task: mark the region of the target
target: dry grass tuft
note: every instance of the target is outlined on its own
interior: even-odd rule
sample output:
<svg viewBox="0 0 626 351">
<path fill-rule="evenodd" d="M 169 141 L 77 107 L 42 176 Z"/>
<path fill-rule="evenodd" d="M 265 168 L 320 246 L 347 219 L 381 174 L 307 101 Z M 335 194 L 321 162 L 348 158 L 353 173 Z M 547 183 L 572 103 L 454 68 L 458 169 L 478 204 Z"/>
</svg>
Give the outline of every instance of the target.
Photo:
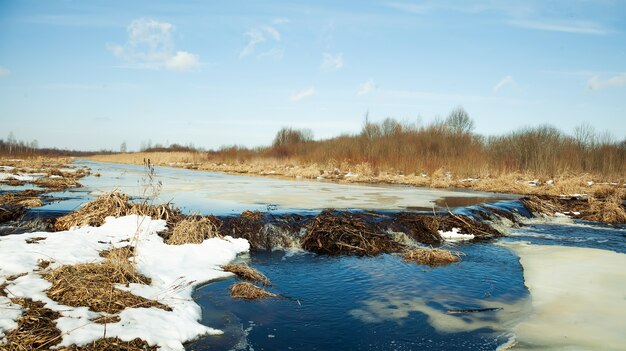
<svg viewBox="0 0 626 351">
<path fill-rule="evenodd" d="M 81 347 L 74 345 L 68 347 L 60 348 L 59 351 L 156 351 L 158 346 L 151 346 L 145 341 L 138 338 L 128 341 L 123 341 L 118 338 L 106 338 L 102 339 L 99 339 Z"/>
<path fill-rule="evenodd" d="M 68 188 L 73 188 L 82 187 L 82 185 L 77 182 L 75 178 L 41 178 L 31 182 L 39 187 L 46 188 L 53 191 L 62 191 Z"/>
<path fill-rule="evenodd" d="M 99 324 L 110 324 L 119 322 L 122 319 L 117 315 L 109 315 L 111 316 L 106 315 L 108 316 L 103 316 L 92 319 L 93 322 Z"/>
<path fill-rule="evenodd" d="M 247 282 L 240 282 L 235 284 L 230 287 L 230 293 L 233 298 L 250 300 L 261 299 L 272 297 L 278 297 L 278 295 L 267 291 L 257 286 Z"/>
<path fill-rule="evenodd" d="M 626 212 L 619 193 L 615 193 L 602 201 L 598 200 L 593 197 L 589 197 L 589 214 L 583 217 L 584 220 L 596 221 L 609 224 L 621 224 L 626 223 Z"/>
<path fill-rule="evenodd" d="M 129 249 L 115 249 L 109 251 L 104 262 L 62 266 L 49 272 L 44 273 L 43 277 L 53 284 L 46 292 L 50 298 L 63 304 L 75 307 L 85 306 L 96 312 L 105 312 L 114 314 L 131 307 L 156 307 L 169 310 L 167 306 L 153 300 L 149 300 L 115 288 L 115 284 L 127 285 L 131 283 L 144 284 L 150 284 L 150 279 L 138 273 L 135 268 L 128 260 Z"/>
<path fill-rule="evenodd" d="M 6 333 L 6 344 L 0 346 L 3 351 L 45 350 L 50 348 L 61 341 L 61 331 L 57 329 L 55 320 L 62 316 L 57 312 L 44 307 L 44 303 L 27 299 L 14 299 L 10 300 L 14 303 L 23 306 L 26 310 L 17 321 L 18 327 Z"/>
<path fill-rule="evenodd" d="M 155 219 L 163 219 L 171 222 L 180 216 L 180 211 L 172 208 L 169 204 L 163 204 L 155 206 L 143 203 L 131 203 L 127 195 L 115 191 L 102 195 L 97 199 L 88 203 L 83 207 L 76 211 L 67 215 L 58 218 L 54 226 L 56 231 L 67 230 L 75 226 L 83 226 L 85 225 L 98 226 L 103 224 L 106 217 L 111 216 L 117 217 L 134 214 L 152 217 Z"/>
<path fill-rule="evenodd" d="M 258 271 L 252 268 L 245 264 L 230 264 L 223 266 L 223 271 L 233 273 L 240 278 L 248 281 L 259 282 L 266 286 L 271 284 L 269 279 L 264 275 Z"/>
<path fill-rule="evenodd" d="M 413 262 L 418 264 L 427 265 L 432 267 L 437 266 L 446 265 L 460 261 L 460 253 L 452 252 L 447 250 L 439 249 L 416 248 L 402 254 L 403 260 L 405 262 Z"/>
<path fill-rule="evenodd" d="M 18 192 L 7 192 L 0 195 L 0 206 L 23 206 L 32 208 L 35 207 L 40 207 L 44 204 L 38 196 L 43 193 L 42 191 L 32 190 L 25 190 Z"/>
<path fill-rule="evenodd" d="M 221 237 L 218 226 L 215 224 L 215 220 L 209 217 L 189 217 L 176 223 L 173 228 L 170 235 L 165 242 L 170 245 L 197 244 L 201 243 L 206 239 L 217 237 Z"/>
</svg>

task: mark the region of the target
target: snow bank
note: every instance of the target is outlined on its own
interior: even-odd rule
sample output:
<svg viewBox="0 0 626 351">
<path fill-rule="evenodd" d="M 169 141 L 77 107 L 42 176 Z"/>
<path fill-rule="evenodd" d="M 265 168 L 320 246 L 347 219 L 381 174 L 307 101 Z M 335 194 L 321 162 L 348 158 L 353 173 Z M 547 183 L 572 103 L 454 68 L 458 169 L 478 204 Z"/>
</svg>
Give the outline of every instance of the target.
<svg viewBox="0 0 626 351">
<path fill-rule="evenodd" d="M 441 236 L 444 240 L 451 241 L 465 241 L 474 239 L 474 235 L 472 234 L 462 234 L 458 232 L 462 229 L 458 228 L 452 228 L 452 231 L 442 231 L 440 230 L 438 231 Z"/>
<path fill-rule="evenodd" d="M 13 179 L 21 181 L 33 181 L 39 177 L 33 176 L 35 175 L 21 174 L 1 173 L 0 174 L 0 180 L 13 180 Z"/>
<path fill-rule="evenodd" d="M 518 244 L 506 244 L 519 255 L 524 271 L 525 284 L 531 292 L 533 311 L 528 319 L 514 328 L 518 343 L 514 350 L 534 349 L 583 350 L 623 350 L 626 343 L 626 323 L 623 315 L 626 310 L 626 270 L 626 255 L 599 249 Z"/>
<path fill-rule="evenodd" d="M 53 269 L 62 265 L 103 261 L 99 256 L 99 251 L 128 245 L 128 240 L 138 239 L 136 253 L 137 271 L 152 279 L 151 286 L 132 284 L 128 287 L 118 287 L 139 296 L 157 300 L 170 307 L 172 312 L 156 308 L 129 308 L 120 313 L 120 321 L 106 325 L 106 335 L 128 341 L 138 337 L 152 345 L 157 344 L 164 350 L 184 350 L 183 343 L 206 334 L 221 334 L 221 331 L 200 324 L 201 308 L 191 299 L 194 286 L 212 280 L 232 275 L 222 271 L 219 266 L 229 263 L 239 253 L 249 251 L 249 243 L 244 239 L 234 239 L 230 237 L 208 239 L 201 244 L 175 245 L 166 245 L 156 233 L 165 229 L 165 221 L 133 215 L 119 218 L 108 217 L 101 227 L 85 227 L 57 233 L 42 232 L 0 237 L 0 285 L 11 275 L 26 273 L 26 275 L 8 283 L 9 297 L 26 297 L 46 303 L 46 307 L 60 312 L 62 316 L 56 323 L 63 334 L 62 347 L 73 344 L 82 345 L 102 337 L 104 333 L 104 325 L 88 321 L 101 315 L 84 307 L 77 308 L 61 305 L 47 297 L 44 291 L 52 285 L 42 278 L 36 270 L 38 260 L 54 260 L 49 268 Z M 12 304 L 7 297 L 0 297 L 0 338 L 8 330 L 16 327 L 15 321 L 20 314 L 19 306 Z M 41 237 L 47 238 L 35 244 L 26 244 L 26 238 Z"/>
</svg>

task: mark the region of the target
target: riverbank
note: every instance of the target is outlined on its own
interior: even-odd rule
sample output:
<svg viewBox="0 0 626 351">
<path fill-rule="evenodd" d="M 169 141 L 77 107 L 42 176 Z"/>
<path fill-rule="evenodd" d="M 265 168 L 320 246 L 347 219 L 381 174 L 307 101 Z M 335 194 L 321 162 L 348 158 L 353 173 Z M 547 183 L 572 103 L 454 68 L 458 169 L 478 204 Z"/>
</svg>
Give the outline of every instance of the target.
<svg viewBox="0 0 626 351">
<path fill-rule="evenodd" d="M 604 198 L 615 193 L 622 199 L 626 199 L 626 179 L 608 179 L 600 175 L 567 173 L 550 176 L 525 173 L 511 173 L 499 175 L 491 175 L 486 173 L 469 176 L 460 176 L 442 169 L 429 174 L 405 174 L 391 170 L 376 172 L 367 164 L 352 165 L 330 162 L 326 164 L 301 164 L 296 161 L 258 158 L 239 162 L 212 162 L 205 153 L 179 152 L 140 152 L 136 153 L 97 155 L 87 157 L 87 159 L 104 162 L 141 165 L 147 158 L 155 165 L 219 172 L 230 174 L 275 177 L 290 179 L 311 179 L 328 180 L 347 183 L 374 184 L 393 184 L 433 188 L 452 188 L 511 194 L 561 196 L 578 195 Z"/>
</svg>

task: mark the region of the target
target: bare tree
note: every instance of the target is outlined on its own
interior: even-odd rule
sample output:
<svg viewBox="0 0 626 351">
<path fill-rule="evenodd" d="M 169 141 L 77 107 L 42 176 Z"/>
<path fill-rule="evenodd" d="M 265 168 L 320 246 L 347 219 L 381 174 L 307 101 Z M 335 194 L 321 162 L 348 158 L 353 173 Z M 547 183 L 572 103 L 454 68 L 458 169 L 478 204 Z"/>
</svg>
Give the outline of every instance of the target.
<svg viewBox="0 0 626 351">
<path fill-rule="evenodd" d="M 455 134 L 468 134 L 472 132 L 474 128 L 474 122 L 469 115 L 461 105 L 452 111 L 448 116 L 445 121 L 445 125 L 449 130 Z"/>
<path fill-rule="evenodd" d="M 120 148 L 120 152 L 122 153 L 126 153 L 127 151 L 127 146 L 126 141 L 123 141 L 121 144 Z"/>
</svg>

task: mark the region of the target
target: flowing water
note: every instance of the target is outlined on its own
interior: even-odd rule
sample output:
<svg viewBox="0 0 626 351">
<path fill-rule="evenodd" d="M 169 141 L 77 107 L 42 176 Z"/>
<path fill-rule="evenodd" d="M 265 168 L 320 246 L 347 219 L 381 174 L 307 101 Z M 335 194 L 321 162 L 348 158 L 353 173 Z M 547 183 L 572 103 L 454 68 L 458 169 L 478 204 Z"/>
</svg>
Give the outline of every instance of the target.
<svg viewBox="0 0 626 351">
<path fill-rule="evenodd" d="M 231 299 L 227 288 L 237 280 L 233 278 L 209 283 L 196 290 L 195 296 L 203 311 L 203 323 L 224 330 L 224 335 L 205 337 L 189 344 L 188 350 L 493 350 L 512 341 L 517 325 L 533 320 L 532 292 L 525 285 L 525 273 L 516 250 L 506 247 L 524 242 L 537 247 L 551 245 L 609 250 L 626 254 L 626 227 L 558 219 L 524 219 L 525 226 L 516 229 L 500 223 L 507 236 L 496 243 L 448 243 L 443 246 L 462 253 L 462 261 L 448 266 L 433 268 L 403 262 L 397 255 L 383 255 L 376 257 L 332 257 L 316 255 L 299 250 L 263 252 L 254 252 L 239 258 L 267 275 L 273 283 L 268 289 L 284 298 L 250 302 Z M 163 183 L 159 200 L 171 201 L 186 212 L 223 215 L 236 214 L 245 209 L 288 213 L 293 212 L 314 214 L 324 208 L 392 210 L 447 208 L 466 214 L 476 204 L 489 203 L 488 207 L 530 215 L 514 197 L 467 191 L 445 191 L 396 186 L 348 185 L 319 181 L 297 181 L 228 175 L 217 173 L 157 167 L 157 179 Z M 72 210 L 102 193 L 116 189 L 140 197 L 144 188 L 145 172 L 142 167 L 81 161 L 76 164 L 87 166 L 101 177 L 90 176 L 81 180 L 84 187 L 54 194 L 65 201 L 55 201 L 35 211 L 40 214 Z M 466 313 L 449 313 L 460 310 L 480 310 Z M 602 344 L 589 349 L 603 349 Z"/>
</svg>

